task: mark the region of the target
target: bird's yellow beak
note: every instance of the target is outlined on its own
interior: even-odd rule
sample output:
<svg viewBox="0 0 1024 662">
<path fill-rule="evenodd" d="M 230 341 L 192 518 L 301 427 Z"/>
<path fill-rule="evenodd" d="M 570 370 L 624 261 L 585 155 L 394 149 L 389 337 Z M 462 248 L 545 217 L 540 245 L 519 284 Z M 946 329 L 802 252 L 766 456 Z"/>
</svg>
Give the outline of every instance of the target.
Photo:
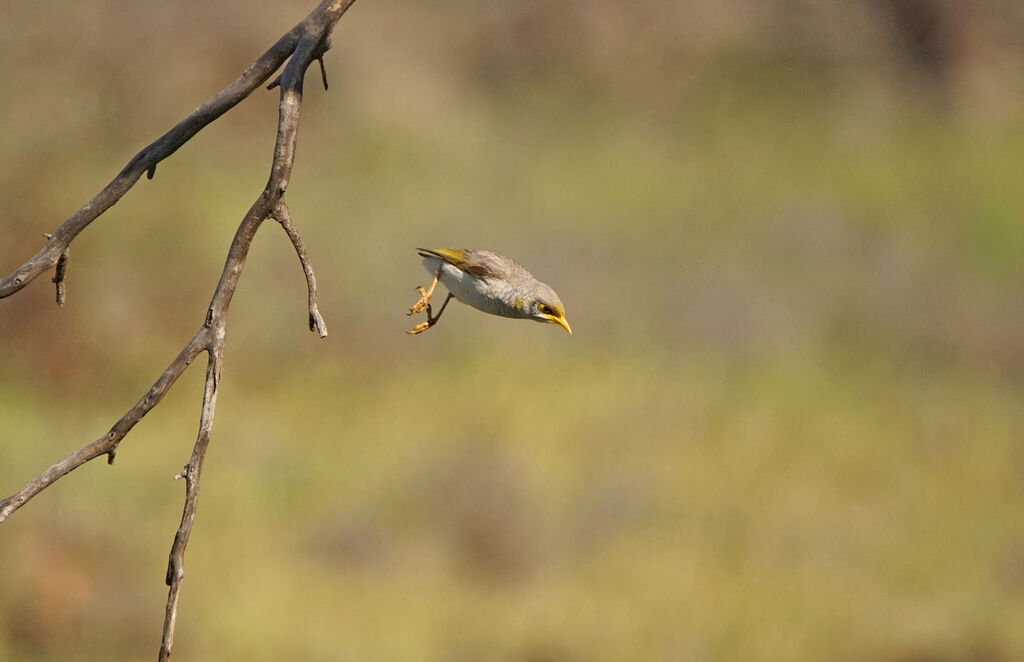
<svg viewBox="0 0 1024 662">
<path fill-rule="evenodd" d="M 544 316 L 551 322 L 559 325 L 567 331 L 572 336 L 572 331 L 570 326 L 568 322 L 564 316 L 548 315 Z"/>
</svg>

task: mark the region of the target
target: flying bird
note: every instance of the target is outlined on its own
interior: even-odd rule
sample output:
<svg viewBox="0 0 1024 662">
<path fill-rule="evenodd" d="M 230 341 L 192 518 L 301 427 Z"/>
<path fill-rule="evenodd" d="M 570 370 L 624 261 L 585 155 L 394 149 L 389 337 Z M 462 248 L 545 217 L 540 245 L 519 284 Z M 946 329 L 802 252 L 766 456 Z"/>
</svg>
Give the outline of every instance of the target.
<svg viewBox="0 0 1024 662">
<path fill-rule="evenodd" d="M 570 335 L 572 331 L 566 318 L 563 304 L 552 288 L 536 279 L 525 267 L 508 257 L 487 250 L 459 249 L 430 249 L 418 248 L 424 267 L 434 276 L 430 288 L 416 287 L 421 298 L 409 309 L 408 316 L 426 310 L 427 320 L 416 325 L 408 333 L 419 334 L 435 325 L 452 297 L 483 312 L 505 317 L 526 319 L 561 325 Z M 430 302 L 439 281 L 448 289 L 448 295 L 435 317 L 432 312 Z"/>
</svg>

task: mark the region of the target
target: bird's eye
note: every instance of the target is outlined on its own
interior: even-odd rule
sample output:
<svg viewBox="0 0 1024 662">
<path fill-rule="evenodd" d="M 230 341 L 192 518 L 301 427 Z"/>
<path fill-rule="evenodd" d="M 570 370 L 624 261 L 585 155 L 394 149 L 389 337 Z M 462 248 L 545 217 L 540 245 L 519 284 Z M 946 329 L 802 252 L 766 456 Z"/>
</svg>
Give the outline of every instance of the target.
<svg viewBox="0 0 1024 662">
<path fill-rule="evenodd" d="M 539 310 L 544 313 L 550 313 L 551 311 L 550 307 L 546 304 L 541 302 L 538 306 Z"/>
</svg>

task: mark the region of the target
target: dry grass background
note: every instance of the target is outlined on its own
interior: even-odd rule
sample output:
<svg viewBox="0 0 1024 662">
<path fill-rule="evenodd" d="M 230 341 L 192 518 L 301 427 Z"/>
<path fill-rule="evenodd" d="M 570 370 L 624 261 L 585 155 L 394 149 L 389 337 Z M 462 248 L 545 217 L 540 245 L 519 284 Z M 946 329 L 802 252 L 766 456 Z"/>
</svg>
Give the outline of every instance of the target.
<svg viewBox="0 0 1024 662">
<path fill-rule="evenodd" d="M 305 330 L 304 281 L 284 234 L 270 224 L 259 234 L 231 311 L 226 369 L 196 528 L 187 561 L 175 658 L 403 661 L 800 660 L 999 662 L 1024 658 L 1024 350 L 1024 104 L 1022 13 L 1014 2 L 908 3 L 938 9 L 932 31 L 909 40 L 885 4 L 822 0 L 460 3 L 364 2 L 341 21 L 328 60 L 331 91 L 309 85 L 289 202 L 317 267 L 330 338 L 321 343 Z M 67 308 L 56 309 L 46 278 L 0 304 L 0 492 L 10 493 L 49 463 L 102 434 L 155 378 L 200 323 L 234 227 L 267 178 L 277 97 L 261 92 L 201 133 L 83 234 L 73 245 Z M 1 9 L 0 270 L 10 270 L 144 145 L 229 81 L 312 6 L 298 2 L 177 4 L 148 1 L 10 4 Z M 88 464 L 6 522 L 0 535 L 0 660 L 133 659 L 156 653 L 165 594 L 161 580 L 184 489 L 170 478 L 188 458 L 198 418 L 202 373 L 195 368 L 127 439 L 113 467 Z M 486 246 L 518 257 L 562 294 L 576 335 L 451 307 L 442 324 L 420 338 L 403 334 L 421 272 L 413 246 Z"/>
</svg>

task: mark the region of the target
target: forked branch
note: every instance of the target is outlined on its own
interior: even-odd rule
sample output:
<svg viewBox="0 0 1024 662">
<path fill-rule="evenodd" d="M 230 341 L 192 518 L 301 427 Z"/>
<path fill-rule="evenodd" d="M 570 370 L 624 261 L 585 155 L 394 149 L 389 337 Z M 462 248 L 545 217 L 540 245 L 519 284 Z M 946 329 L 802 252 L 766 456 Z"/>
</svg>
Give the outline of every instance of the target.
<svg viewBox="0 0 1024 662">
<path fill-rule="evenodd" d="M 169 590 L 159 659 L 166 660 L 171 655 L 180 588 L 184 573 L 184 555 L 197 511 L 201 470 L 212 432 L 218 388 L 222 372 L 227 313 L 253 239 L 263 221 L 272 217 L 282 225 L 294 246 L 307 281 L 310 329 L 325 337 L 328 331 L 317 305 L 315 276 L 305 248 L 283 200 L 293 168 L 305 73 L 314 60 L 320 63 L 324 84 L 323 55 L 330 46 L 330 31 L 355 0 L 323 0 L 312 12 L 243 72 L 235 81 L 147 147 L 140 151 L 104 189 L 78 210 L 50 236 L 44 248 L 0 281 L 0 298 L 13 294 L 50 268 L 57 267 L 58 304 L 64 300 L 64 274 L 69 246 L 76 236 L 128 191 L 144 172 L 152 178 L 158 163 L 261 85 L 287 61 L 274 86 L 280 86 L 279 119 L 274 155 L 267 185 L 244 216 L 231 243 L 225 265 L 201 327 L 151 387 L 103 436 L 46 469 L 13 495 L 0 502 L 0 523 L 56 480 L 94 458 L 106 455 L 110 464 L 127 432 L 158 404 L 189 365 L 204 351 L 208 358 L 200 427 L 191 458 L 177 477 L 185 478 L 186 494 L 182 518 L 171 549 L 166 577 Z"/>
<path fill-rule="evenodd" d="M 251 92 L 267 81 L 296 50 L 301 39 L 315 37 L 315 43 L 322 51 L 313 59 L 320 59 L 330 44 L 328 36 L 336 23 L 355 0 L 323 0 L 320 4 L 301 22 L 284 35 L 227 87 L 193 111 L 166 133 L 137 153 L 109 184 L 81 207 L 52 234 L 42 249 L 10 274 L 0 279 L 0 299 L 13 294 L 56 264 L 61 254 L 81 231 L 119 200 L 145 172 L 152 178 L 158 163 L 172 154 L 202 129 L 247 97 Z M 307 61 L 302 70 L 309 66 Z"/>
</svg>

